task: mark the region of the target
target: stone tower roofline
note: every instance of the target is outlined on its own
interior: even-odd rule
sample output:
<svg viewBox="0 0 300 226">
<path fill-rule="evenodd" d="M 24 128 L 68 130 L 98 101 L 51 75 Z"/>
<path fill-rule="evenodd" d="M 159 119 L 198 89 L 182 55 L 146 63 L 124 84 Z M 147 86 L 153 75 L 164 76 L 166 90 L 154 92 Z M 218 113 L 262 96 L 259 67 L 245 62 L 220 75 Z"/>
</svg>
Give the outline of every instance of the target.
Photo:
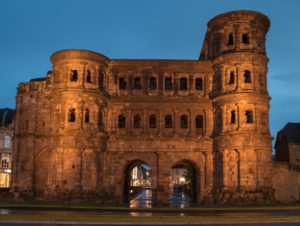
<svg viewBox="0 0 300 226">
<path fill-rule="evenodd" d="M 208 30 L 211 29 L 215 29 L 216 26 L 219 26 L 225 22 L 234 21 L 241 20 L 239 21 L 248 20 L 252 20 L 257 22 L 257 24 L 263 25 L 266 33 L 269 29 L 270 25 L 270 21 L 268 17 L 260 12 L 247 10 L 238 10 L 236 11 L 232 11 L 221 14 L 211 19 L 207 24 Z"/>
<path fill-rule="evenodd" d="M 92 51 L 76 49 L 69 49 L 65 50 L 61 50 L 54 53 L 50 58 L 50 59 L 53 65 L 61 61 L 63 61 L 68 60 L 66 61 L 73 60 L 84 60 L 93 61 L 97 63 L 100 62 L 107 62 L 107 64 L 110 60 L 109 58 L 103 55 Z"/>
</svg>

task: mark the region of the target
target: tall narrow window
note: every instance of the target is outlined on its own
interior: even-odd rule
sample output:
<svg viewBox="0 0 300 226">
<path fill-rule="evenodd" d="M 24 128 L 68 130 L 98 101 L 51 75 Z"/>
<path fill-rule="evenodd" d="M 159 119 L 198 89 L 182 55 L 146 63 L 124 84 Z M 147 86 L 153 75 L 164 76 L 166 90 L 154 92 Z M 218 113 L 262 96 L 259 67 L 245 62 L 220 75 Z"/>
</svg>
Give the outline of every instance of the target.
<svg viewBox="0 0 300 226">
<path fill-rule="evenodd" d="M 123 115 L 119 115 L 118 118 L 118 128 L 125 128 L 126 123 L 126 119 Z"/>
<path fill-rule="evenodd" d="M 196 90 L 202 90 L 203 88 L 203 84 L 202 86 L 203 81 L 202 83 L 202 78 L 196 78 L 195 82 L 195 86 Z"/>
<path fill-rule="evenodd" d="M 249 44 L 249 38 L 248 34 L 243 34 L 242 37 L 242 42 L 245 44 Z"/>
<path fill-rule="evenodd" d="M 4 148 L 10 148 L 10 145 L 11 141 L 10 143 L 11 139 L 10 136 L 6 135 L 5 134 L 4 141 Z"/>
<path fill-rule="evenodd" d="M 149 118 L 149 128 L 156 128 L 157 127 L 156 120 L 156 116 L 154 115 L 150 115 Z"/>
<path fill-rule="evenodd" d="M 202 129 L 203 127 L 203 116 L 201 115 L 197 115 L 195 119 L 196 128 L 198 129 Z"/>
<path fill-rule="evenodd" d="M 165 118 L 165 128 L 172 128 L 173 124 L 172 126 L 172 116 L 170 115 L 166 115 Z"/>
<path fill-rule="evenodd" d="M 73 81 L 77 81 L 78 74 L 77 70 L 72 70 L 71 73 L 71 79 L 69 80 Z"/>
<path fill-rule="evenodd" d="M 168 78 L 165 78 L 165 90 L 172 90 L 172 80 L 169 76 Z"/>
<path fill-rule="evenodd" d="M 235 124 L 236 120 L 236 115 L 235 110 L 232 110 L 231 113 L 231 124 Z"/>
<path fill-rule="evenodd" d="M 187 90 L 187 79 L 185 78 L 180 78 L 180 90 Z"/>
<path fill-rule="evenodd" d="M 247 110 L 245 116 L 246 114 L 246 123 L 251 123 L 249 124 L 253 123 L 253 112 L 249 110 Z"/>
<path fill-rule="evenodd" d="M 86 82 L 89 83 L 91 83 L 91 74 L 90 70 L 87 70 Z"/>
<path fill-rule="evenodd" d="M 182 115 L 180 118 L 180 128 L 182 128 L 186 129 L 188 126 L 188 117 L 186 115 Z"/>
<path fill-rule="evenodd" d="M 104 72 L 102 71 L 100 71 L 99 78 L 99 89 L 103 89 L 104 79 Z"/>
<path fill-rule="evenodd" d="M 230 77 L 229 84 L 234 84 L 234 80 L 235 78 L 234 73 L 232 70 L 230 73 Z"/>
<path fill-rule="evenodd" d="M 228 41 L 227 45 L 229 46 L 233 45 L 233 35 L 231 32 L 228 37 Z"/>
<path fill-rule="evenodd" d="M 69 109 L 68 116 L 68 121 L 71 122 L 75 122 L 76 112 L 77 111 L 73 108 L 71 109 Z"/>
<path fill-rule="evenodd" d="M 138 77 L 139 78 L 135 78 L 134 81 L 134 89 L 140 90 L 142 87 L 141 83 L 141 79 Z"/>
<path fill-rule="evenodd" d="M 251 83 L 251 74 L 249 70 L 245 70 L 244 73 L 244 82 L 247 83 Z"/>
<path fill-rule="evenodd" d="M 89 121 L 89 109 L 85 109 L 85 123 L 89 123 L 90 119 Z"/>
<path fill-rule="evenodd" d="M 139 115 L 135 115 L 134 118 L 134 128 L 141 128 L 141 117 Z"/>
<path fill-rule="evenodd" d="M 151 77 L 150 80 L 150 88 L 149 86 L 150 90 L 156 90 L 157 89 L 156 78 L 155 77 Z"/>
<path fill-rule="evenodd" d="M 119 89 L 122 90 L 126 90 L 127 87 L 127 83 L 124 78 L 119 78 Z"/>
</svg>

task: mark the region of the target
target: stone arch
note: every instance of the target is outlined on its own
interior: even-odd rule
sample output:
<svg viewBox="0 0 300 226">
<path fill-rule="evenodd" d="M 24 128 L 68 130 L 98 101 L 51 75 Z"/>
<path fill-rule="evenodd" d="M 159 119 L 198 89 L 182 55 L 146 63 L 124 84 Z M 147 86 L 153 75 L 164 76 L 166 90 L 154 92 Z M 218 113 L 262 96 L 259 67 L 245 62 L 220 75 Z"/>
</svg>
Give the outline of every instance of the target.
<svg viewBox="0 0 300 226">
<path fill-rule="evenodd" d="M 181 159 L 181 160 L 174 162 L 171 166 L 171 171 L 174 167 L 178 166 L 182 166 L 187 168 L 189 172 L 187 173 L 187 177 L 191 176 L 190 177 L 190 183 L 187 183 L 186 186 L 187 188 L 186 193 L 187 191 L 189 198 L 190 196 L 191 203 L 197 203 L 198 198 L 199 194 L 200 182 L 200 171 L 195 162 L 191 160 L 185 159 Z M 172 189 L 175 189 L 171 187 L 170 188 L 170 192 L 172 192 Z M 172 181 L 170 183 L 173 187 L 173 181 Z M 171 181 L 172 179 L 172 172 L 171 174 Z"/>
</svg>

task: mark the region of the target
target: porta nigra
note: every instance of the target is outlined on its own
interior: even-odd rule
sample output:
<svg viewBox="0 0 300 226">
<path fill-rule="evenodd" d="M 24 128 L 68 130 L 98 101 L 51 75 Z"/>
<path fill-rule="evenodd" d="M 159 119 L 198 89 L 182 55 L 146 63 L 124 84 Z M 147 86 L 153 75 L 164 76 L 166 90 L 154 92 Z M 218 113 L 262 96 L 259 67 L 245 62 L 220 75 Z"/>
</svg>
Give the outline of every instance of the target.
<svg viewBox="0 0 300 226">
<path fill-rule="evenodd" d="M 16 107 L 12 181 L 11 190 L 18 195 L 47 200 L 98 200 L 99 202 L 119 204 L 129 201 L 131 171 L 135 166 L 144 165 L 150 168 L 151 177 L 152 203 L 159 205 L 168 205 L 171 191 L 175 189 L 171 181 L 172 169 L 185 167 L 189 174 L 188 188 L 191 201 L 197 204 L 228 203 L 264 203 L 276 200 L 276 188 L 274 188 L 274 163 L 271 158 L 272 148 L 269 127 L 269 97 L 267 89 L 267 68 L 268 60 L 265 47 L 265 37 L 270 25 L 269 19 L 261 13 L 250 11 L 235 11 L 222 14 L 209 21 L 202 49 L 198 60 L 143 60 L 111 59 L 98 53 L 84 50 L 63 50 L 55 53 L 50 57 L 54 68 L 43 78 L 34 79 L 26 83 L 20 83 L 16 99 Z"/>
</svg>

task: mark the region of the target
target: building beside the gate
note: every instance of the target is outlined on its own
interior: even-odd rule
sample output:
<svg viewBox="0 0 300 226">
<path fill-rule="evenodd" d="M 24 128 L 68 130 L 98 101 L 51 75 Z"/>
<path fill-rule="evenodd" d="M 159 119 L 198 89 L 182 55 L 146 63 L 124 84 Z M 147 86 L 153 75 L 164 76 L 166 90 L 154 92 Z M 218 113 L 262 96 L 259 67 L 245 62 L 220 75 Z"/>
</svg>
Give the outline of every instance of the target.
<svg viewBox="0 0 300 226">
<path fill-rule="evenodd" d="M 5 108 L 4 109 L 0 109 L 0 189 L 3 188 L 10 188 L 11 174 L 12 151 L 13 144 L 12 146 L 13 131 L 13 127 L 14 109 Z"/>
<path fill-rule="evenodd" d="M 164 204 L 169 202 L 171 168 L 178 163 L 185 166 L 192 171 L 193 202 L 200 204 L 204 203 L 249 202 L 268 202 L 274 200 L 274 189 L 272 180 L 271 141 L 269 126 L 269 97 L 267 89 L 267 59 L 265 45 L 265 37 L 270 25 L 269 19 L 261 13 L 250 11 L 235 11 L 219 15 L 209 21 L 207 31 L 200 56 L 198 60 L 115 60 L 94 52 L 82 50 L 64 50 L 54 53 L 51 57 L 53 68 L 44 78 L 34 79 L 26 83 L 20 83 L 16 100 L 16 112 L 14 150 L 13 181 L 12 190 L 21 196 L 30 194 L 34 197 L 52 200 L 78 198 L 82 199 L 105 200 L 111 203 L 119 203 L 127 200 L 129 184 L 129 172 L 138 164 L 145 164 L 151 168 L 153 203 Z"/>
</svg>

